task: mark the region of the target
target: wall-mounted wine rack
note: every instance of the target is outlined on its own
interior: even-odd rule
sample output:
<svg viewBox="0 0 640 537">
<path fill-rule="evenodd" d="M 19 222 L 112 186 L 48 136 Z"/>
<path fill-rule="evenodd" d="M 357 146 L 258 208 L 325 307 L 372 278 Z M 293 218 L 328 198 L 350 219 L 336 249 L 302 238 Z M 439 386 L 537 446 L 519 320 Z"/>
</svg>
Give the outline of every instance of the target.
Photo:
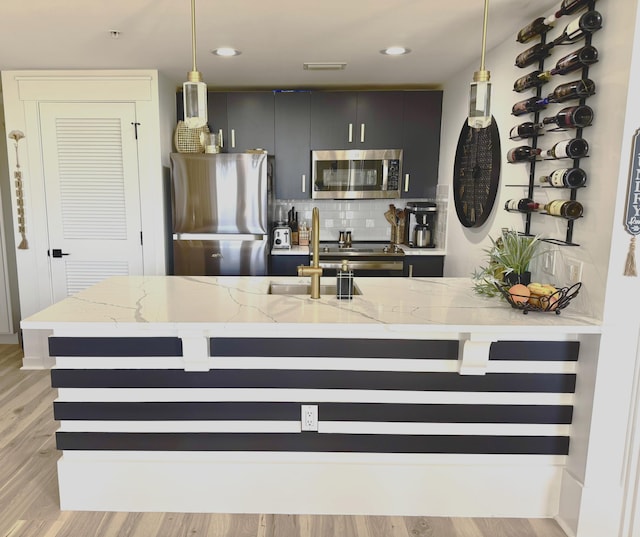
<svg viewBox="0 0 640 537">
<path fill-rule="evenodd" d="M 540 156 L 529 160 L 529 175 L 527 189 L 527 198 L 534 199 L 534 192 L 536 188 L 548 188 L 544 186 L 536 185 L 536 165 L 543 161 L 548 161 L 552 159 Z M 541 239 L 546 242 L 559 245 L 580 246 L 573 241 L 574 226 L 576 219 L 568 218 L 565 239 L 547 238 Z M 575 50 L 592 44 L 593 33 L 586 33 L 584 37 L 577 41 L 555 45 L 551 49 L 551 55 L 560 47 L 574 46 Z M 564 218 L 560 216 L 553 216 L 546 213 L 529 211 L 525 213 L 525 228 L 523 234 L 531 236 L 532 219 L 542 214 L 557 218 Z M 561 188 L 548 186 L 557 192 L 568 191 L 567 200 L 577 201 L 578 190 L 583 187 Z M 581 80 L 589 80 L 589 64 L 579 69 L 561 76 L 581 73 Z M 567 156 L 563 159 L 553 159 L 554 162 L 571 161 L 574 168 L 579 168 L 581 159 L 586 157 L 572 159 Z M 528 139 L 528 143 L 533 149 L 538 149 L 538 138 L 543 134 L 535 134 Z M 532 123 L 541 123 L 541 113 L 546 110 L 544 109 L 528 113 L 533 115 Z M 547 36 L 553 29 L 540 33 L 538 42 L 542 45 L 547 45 Z M 546 84 L 542 84 L 535 87 L 535 97 L 539 100 L 543 99 L 543 88 Z M 596 0 L 591 0 L 584 6 L 584 11 L 594 11 Z M 571 137 L 583 139 L 583 127 L 574 127 L 575 135 Z M 545 61 L 551 56 L 546 56 L 539 60 L 537 69 L 544 72 L 545 68 Z M 568 129 L 560 127 L 551 128 L 547 127 L 546 132 L 563 131 Z M 575 100 L 581 105 L 585 105 L 588 95 Z M 536 42 L 532 40 L 526 43 L 527 47 L 535 46 Z M 575 11 L 579 17 L 583 9 Z M 564 26 L 556 24 L 562 32 Z M 511 186 L 523 187 L 523 185 L 506 185 Z M 511 137 L 512 141 L 520 138 Z"/>
</svg>

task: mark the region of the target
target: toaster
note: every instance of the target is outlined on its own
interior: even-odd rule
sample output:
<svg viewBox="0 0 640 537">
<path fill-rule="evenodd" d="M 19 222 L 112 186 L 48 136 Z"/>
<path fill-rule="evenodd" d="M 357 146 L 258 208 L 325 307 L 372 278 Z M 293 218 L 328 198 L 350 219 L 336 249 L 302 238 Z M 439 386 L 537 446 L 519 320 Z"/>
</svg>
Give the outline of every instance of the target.
<svg viewBox="0 0 640 537">
<path fill-rule="evenodd" d="M 273 249 L 291 249 L 291 230 L 289 226 L 285 225 L 278 224 L 273 231 Z"/>
</svg>

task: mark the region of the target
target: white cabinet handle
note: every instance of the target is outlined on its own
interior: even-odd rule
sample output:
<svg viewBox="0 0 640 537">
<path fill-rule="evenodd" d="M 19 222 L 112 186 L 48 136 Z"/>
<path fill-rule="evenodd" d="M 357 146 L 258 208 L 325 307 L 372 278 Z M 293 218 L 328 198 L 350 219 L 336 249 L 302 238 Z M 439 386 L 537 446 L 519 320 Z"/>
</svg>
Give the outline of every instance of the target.
<svg viewBox="0 0 640 537">
<path fill-rule="evenodd" d="M 408 192 L 409 190 L 409 173 L 405 174 L 404 188 L 404 192 Z"/>
<path fill-rule="evenodd" d="M 302 174 L 301 179 L 302 177 L 302 192 L 305 193 L 306 193 L 306 174 Z"/>
<path fill-rule="evenodd" d="M 351 143 L 353 142 L 353 124 L 351 123 L 349 123 L 348 128 L 348 142 Z"/>
<path fill-rule="evenodd" d="M 363 143 L 364 143 L 365 139 L 365 124 L 363 123 L 361 124 L 360 133 L 360 142 Z"/>
<path fill-rule="evenodd" d="M 231 148 L 235 148 L 236 146 L 235 133 L 235 129 L 231 129 Z"/>
<path fill-rule="evenodd" d="M 223 130 L 221 129 L 220 128 L 218 132 L 219 144 L 220 148 L 222 148 L 224 147 L 223 134 Z"/>
</svg>

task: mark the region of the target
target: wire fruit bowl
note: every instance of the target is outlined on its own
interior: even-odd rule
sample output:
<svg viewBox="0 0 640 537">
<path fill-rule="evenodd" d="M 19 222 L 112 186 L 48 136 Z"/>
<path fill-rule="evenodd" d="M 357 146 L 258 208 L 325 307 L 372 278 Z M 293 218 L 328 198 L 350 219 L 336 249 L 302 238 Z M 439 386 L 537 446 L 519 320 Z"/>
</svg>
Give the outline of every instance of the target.
<svg viewBox="0 0 640 537">
<path fill-rule="evenodd" d="M 527 296 L 509 293 L 510 286 L 495 283 L 496 286 L 503 296 L 512 307 L 522 310 L 524 315 L 530 311 L 553 312 L 559 316 L 561 310 L 567 307 L 572 299 L 577 295 L 582 284 L 579 282 L 571 286 L 560 288 L 552 294 L 544 296 L 536 296 L 538 295 Z"/>
</svg>

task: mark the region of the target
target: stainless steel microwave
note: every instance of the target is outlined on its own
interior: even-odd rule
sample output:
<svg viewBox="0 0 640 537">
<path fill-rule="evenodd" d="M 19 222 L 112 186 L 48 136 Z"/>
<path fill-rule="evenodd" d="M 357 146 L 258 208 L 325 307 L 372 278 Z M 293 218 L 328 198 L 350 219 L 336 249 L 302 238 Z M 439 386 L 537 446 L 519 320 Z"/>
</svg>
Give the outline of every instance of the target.
<svg viewBox="0 0 640 537">
<path fill-rule="evenodd" d="M 389 149 L 387 150 L 322 150 L 312 151 L 312 199 L 365 199 L 400 198 L 403 150 L 399 149 Z"/>
</svg>

